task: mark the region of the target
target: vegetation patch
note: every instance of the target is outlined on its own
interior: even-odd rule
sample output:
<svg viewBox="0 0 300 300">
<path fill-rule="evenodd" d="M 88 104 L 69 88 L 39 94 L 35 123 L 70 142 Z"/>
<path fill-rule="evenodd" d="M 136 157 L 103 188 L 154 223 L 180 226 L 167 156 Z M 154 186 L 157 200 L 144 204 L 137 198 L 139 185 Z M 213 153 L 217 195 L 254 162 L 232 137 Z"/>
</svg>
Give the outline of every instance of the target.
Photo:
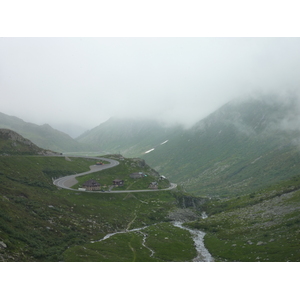
<svg viewBox="0 0 300 300">
<path fill-rule="evenodd" d="M 185 230 L 176 227 L 169 223 L 159 223 L 138 231 L 119 233 L 114 235 L 109 238 L 102 241 L 82 245 L 73 247 L 65 251 L 64 258 L 67 261 L 101 261 L 112 262 L 123 261 L 132 262 L 136 261 L 145 262 L 157 262 L 180 261 L 191 261 L 197 255 L 193 241 L 189 232 Z"/>
<path fill-rule="evenodd" d="M 157 223 L 170 221 L 168 213 L 178 205 L 173 193 L 165 191 L 153 193 L 131 193 L 121 194 L 99 193 L 85 193 L 61 189 L 53 185 L 52 178 L 84 172 L 96 161 L 85 158 L 73 158 L 69 161 L 62 157 L 28 156 L 8 156 L 0 158 L 0 248 L 0 260 L 7 261 L 62 261 L 66 260 L 65 250 L 70 249 L 80 249 L 84 244 L 93 245 L 89 242 L 103 238 L 106 234 L 145 226 Z M 147 247 L 141 251 L 136 245 L 140 245 L 143 238 L 140 233 L 132 233 L 127 240 L 122 242 L 126 244 L 128 251 L 128 256 L 119 256 L 119 260 L 142 261 L 150 256 Z M 136 258 L 131 249 L 136 249 Z M 115 257 L 108 258 L 113 261 Z M 125 173 L 130 173 L 132 169 Z"/>
<path fill-rule="evenodd" d="M 299 217 L 300 207 L 300 177 L 298 176 L 259 192 L 226 200 L 216 200 L 204 203 L 202 207 L 206 210 L 209 215 L 208 219 L 199 219 L 198 221 L 187 223 L 192 227 L 204 230 L 207 234 L 205 236 L 205 244 L 209 251 L 216 260 L 223 261 L 300 261 L 300 250 L 298 246 L 300 242 L 300 221 Z"/>
</svg>

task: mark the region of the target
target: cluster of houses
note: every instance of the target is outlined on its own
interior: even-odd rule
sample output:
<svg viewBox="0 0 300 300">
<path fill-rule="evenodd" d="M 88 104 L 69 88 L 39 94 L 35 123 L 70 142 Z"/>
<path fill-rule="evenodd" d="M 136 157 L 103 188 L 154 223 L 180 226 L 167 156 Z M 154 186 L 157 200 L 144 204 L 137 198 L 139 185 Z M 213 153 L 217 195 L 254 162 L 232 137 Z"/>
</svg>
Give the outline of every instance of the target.
<svg viewBox="0 0 300 300">
<path fill-rule="evenodd" d="M 130 177 L 131 178 L 136 179 L 145 177 L 148 176 L 141 172 L 135 172 L 137 173 L 133 173 L 129 175 Z"/>
<path fill-rule="evenodd" d="M 79 190 L 96 191 L 101 189 L 101 184 L 96 181 L 92 179 L 90 179 L 83 184 L 81 189 Z M 141 172 L 136 172 L 136 173 L 129 174 L 130 178 L 136 179 L 146 177 L 147 175 Z M 114 187 L 119 187 L 124 185 L 124 180 L 120 179 L 114 179 L 112 183 Z M 158 183 L 156 182 L 151 182 L 149 186 L 147 187 L 150 189 L 158 189 Z"/>
<path fill-rule="evenodd" d="M 100 190 L 101 186 L 98 182 L 92 179 L 87 181 L 82 185 L 82 186 L 84 190 L 93 191 L 95 191 Z M 123 186 L 124 184 L 124 180 L 116 179 L 114 180 L 113 181 L 113 186 Z"/>
</svg>

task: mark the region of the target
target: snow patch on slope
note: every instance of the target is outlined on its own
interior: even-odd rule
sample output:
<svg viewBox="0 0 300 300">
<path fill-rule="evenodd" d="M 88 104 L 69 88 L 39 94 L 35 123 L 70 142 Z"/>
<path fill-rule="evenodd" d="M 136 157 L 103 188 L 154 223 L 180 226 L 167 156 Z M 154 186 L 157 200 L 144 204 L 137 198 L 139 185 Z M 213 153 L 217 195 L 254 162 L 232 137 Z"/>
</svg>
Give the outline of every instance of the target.
<svg viewBox="0 0 300 300">
<path fill-rule="evenodd" d="M 154 150 L 156 149 L 154 148 L 151 149 L 145 152 L 146 153 L 144 154 L 149 153 Z"/>
<path fill-rule="evenodd" d="M 149 153 L 155 150 L 155 148 L 153 148 L 149 150 L 143 153 L 145 154 Z M 167 140 L 163 142 L 159 145 L 162 145 L 168 142 L 170 140 Z M 157 147 L 157 146 L 156 145 L 156 147 Z"/>
</svg>

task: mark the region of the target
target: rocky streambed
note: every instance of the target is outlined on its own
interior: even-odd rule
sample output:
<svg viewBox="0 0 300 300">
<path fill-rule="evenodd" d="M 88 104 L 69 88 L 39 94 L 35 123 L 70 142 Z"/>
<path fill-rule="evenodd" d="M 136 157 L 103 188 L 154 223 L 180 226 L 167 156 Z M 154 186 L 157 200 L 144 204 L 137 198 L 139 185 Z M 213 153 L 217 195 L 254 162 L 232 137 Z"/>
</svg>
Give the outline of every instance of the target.
<svg viewBox="0 0 300 300">
<path fill-rule="evenodd" d="M 182 222 L 176 221 L 174 221 L 173 224 L 174 226 L 187 230 L 191 233 L 197 252 L 197 257 L 195 257 L 193 261 L 196 262 L 210 262 L 214 261 L 214 259 L 206 248 L 204 244 L 204 239 L 205 233 L 199 230 L 193 229 L 191 229 L 182 225 Z"/>
</svg>

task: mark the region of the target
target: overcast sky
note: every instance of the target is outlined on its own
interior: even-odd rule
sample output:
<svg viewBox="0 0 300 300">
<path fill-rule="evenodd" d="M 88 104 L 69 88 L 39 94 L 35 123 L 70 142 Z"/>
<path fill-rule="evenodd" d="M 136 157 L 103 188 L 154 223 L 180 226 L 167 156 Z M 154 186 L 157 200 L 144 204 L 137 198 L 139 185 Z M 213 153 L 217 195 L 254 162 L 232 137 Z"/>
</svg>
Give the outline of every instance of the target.
<svg viewBox="0 0 300 300">
<path fill-rule="evenodd" d="M 98 125 L 112 116 L 143 117 L 160 119 L 170 122 L 179 122 L 189 126 L 204 117 L 232 99 L 259 90 L 280 92 L 286 90 L 294 90 L 298 92 L 300 80 L 300 38 L 189 38 L 0 38 L 0 112 L 19 117 L 25 121 L 35 123 L 40 125 L 46 123 L 73 136 Z"/>
</svg>

